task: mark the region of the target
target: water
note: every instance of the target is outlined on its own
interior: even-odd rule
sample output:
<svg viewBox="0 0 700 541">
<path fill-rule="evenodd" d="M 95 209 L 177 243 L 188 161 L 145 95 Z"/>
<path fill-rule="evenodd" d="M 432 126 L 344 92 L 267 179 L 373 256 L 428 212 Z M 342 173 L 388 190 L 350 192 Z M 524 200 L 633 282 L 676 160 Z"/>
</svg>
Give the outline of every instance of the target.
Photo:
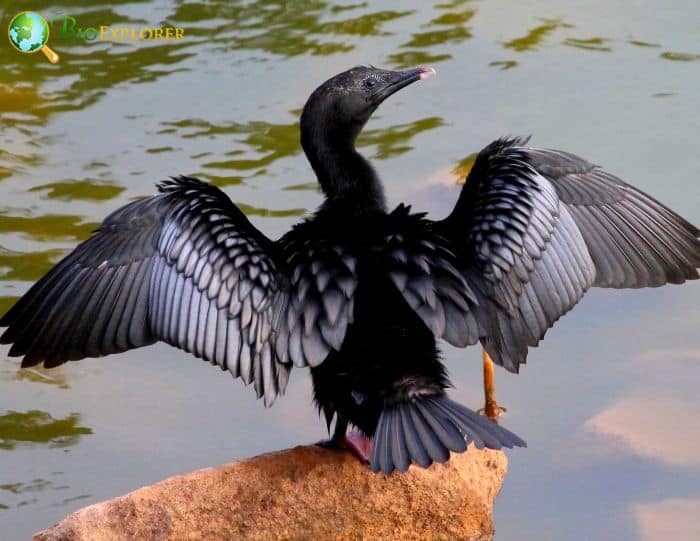
<svg viewBox="0 0 700 541">
<path fill-rule="evenodd" d="M 297 140 L 296 117 L 310 91 L 325 78 L 353 64 L 368 63 L 392 68 L 432 63 L 439 77 L 411 86 L 384 104 L 362 137 L 363 152 L 374 159 L 392 202 L 407 200 L 437 216 L 446 214 L 457 196 L 456 182 L 473 154 L 498 135 L 532 133 L 534 144 L 568 149 L 599 163 L 651 193 L 698 225 L 700 217 L 697 149 L 700 67 L 697 33 L 700 4 L 691 1 L 499 2 L 321 2 L 82 2 L 62 0 L 43 15 L 72 15 L 84 26 L 170 24 L 185 28 L 186 39 L 176 43 L 73 43 L 52 36 L 49 45 L 62 57 L 58 66 L 0 45 L 0 312 L 6 308 L 111 211 L 135 197 L 152 193 L 154 182 L 170 174 L 197 174 L 224 188 L 264 233 L 276 238 L 321 201 Z M 550 332 L 518 377 L 497 371 L 498 398 L 510 409 L 502 422 L 528 440 L 529 449 L 510 452 L 510 471 L 495 508 L 498 541 L 578 539 L 597 540 L 695 539 L 700 527 L 700 386 L 699 283 L 684 286 L 625 292 L 594 290 Z M 175 349 L 160 345 L 103 359 L 75 363 L 53 370 L 19 370 L 16 358 L 0 363 L 0 529 L 3 540 L 24 539 L 75 509 L 181 472 L 322 438 L 325 426 L 311 407 L 308 378 L 302 369 L 293 376 L 286 397 L 268 411 L 238 382 Z M 459 400 L 476 408 L 480 402 L 480 350 L 445 350 Z M 2 14 L 3 25 L 20 10 L 36 8 L 35 3 L 16 2 Z"/>
</svg>

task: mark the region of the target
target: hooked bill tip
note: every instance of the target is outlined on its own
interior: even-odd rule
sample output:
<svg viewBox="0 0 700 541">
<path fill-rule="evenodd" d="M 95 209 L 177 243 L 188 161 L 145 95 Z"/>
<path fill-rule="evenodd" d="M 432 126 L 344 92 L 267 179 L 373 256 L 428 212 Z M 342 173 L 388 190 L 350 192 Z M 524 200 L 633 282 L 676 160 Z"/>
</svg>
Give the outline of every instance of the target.
<svg viewBox="0 0 700 541">
<path fill-rule="evenodd" d="M 421 72 L 419 76 L 420 80 L 423 80 L 433 76 L 436 75 L 436 71 L 433 67 L 427 66 L 429 67 L 423 67 L 421 68 Z"/>
</svg>

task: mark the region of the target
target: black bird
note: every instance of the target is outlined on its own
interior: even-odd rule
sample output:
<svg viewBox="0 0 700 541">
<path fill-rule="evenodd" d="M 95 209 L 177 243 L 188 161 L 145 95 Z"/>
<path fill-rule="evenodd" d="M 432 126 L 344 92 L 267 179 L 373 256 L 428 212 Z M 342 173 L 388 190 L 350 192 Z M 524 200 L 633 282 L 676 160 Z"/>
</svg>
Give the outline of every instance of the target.
<svg viewBox="0 0 700 541">
<path fill-rule="evenodd" d="M 518 436 L 448 398 L 444 390 L 450 385 L 436 345 L 439 337 L 458 347 L 480 342 L 494 361 L 514 373 L 555 321 L 573 307 L 591 286 L 622 288 L 649 287 L 699 278 L 700 254 L 699 230 L 663 205 L 614 176 L 570 153 L 526 147 L 527 139 L 503 138 L 482 149 L 450 216 L 436 222 L 402 204 L 389 213 L 380 182 L 370 163 L 355 150 L 355 139 L 376 108 L 395 91 L 435 73 L 431 67 L 398 72 L 358 66 L 327 80 L 309 97 L 301 117 L 301 142 L 326 198 L 314 215 L 274 242 L 263 236 L 221 190 L 194 178 L 176 177 L 158 184 L 159 194 L 124 206 L 108 216 L 98 230 L 43 277 L 2 318 L 2 343 L 12 344 L 9 355 L 24 356 L 21 366 L 57 366 L 67 361 L 110 354 L 163 341 L 190 352 L 242 378 L 269 405 L 284 391 L 291 366 L 311 366 L 315 400 L 330 426 L 335 416 L 332 444 L 343 445 L 348 424 L 358 428 L 364 439 L 352 445 L 366 453 L 373 471 L 405 471 L 412 462 L 424 467 L 465 450 L 469 442 L 492 449 L 526 445 Z"/>
</svg>

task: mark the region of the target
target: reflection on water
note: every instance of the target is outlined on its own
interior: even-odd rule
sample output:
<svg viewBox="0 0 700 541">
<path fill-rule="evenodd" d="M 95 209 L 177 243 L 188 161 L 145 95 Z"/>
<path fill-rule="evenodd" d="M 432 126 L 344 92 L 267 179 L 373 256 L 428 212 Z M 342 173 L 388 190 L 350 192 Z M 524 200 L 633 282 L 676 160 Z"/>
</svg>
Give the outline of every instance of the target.
<svg viewBox="0 0 700 541">
<path fill-rule="evenodd" d="M 18 252 L 11 252 L 0 248 L 0 278 L 7 280 L 20 280 L 35 281 L 45 274 L 60 258 L 63 253 L 59 250 L 53 249 L 47 251 L 22 253 Z"/>
<path fill-rule="evenodd" d="M 30 191 L 45 192 L 45 197 L 52 199 L 59 199 L 68 201 L 77 200 L 94 200 L 99 201 L 111 199 L 124 191 L 123 187 L 118 186 L 107 183 L 95 181 L 91 179 L 66 179 L 57 182 L 53 182 L 31 188 Z"/>
<path fill-rule="evenodd" d="M 560 28 L 573 28 L 573 26 L 566 23 L 559 19 L 543 19 L 542 23 L 528 30 L 526 35 L 512 39 L 504 43 L 504 47 L 519 52 L 535 51 L 542 46 L 546 38 L 556 30 Z"/>
<path fill-rule="evenodd" d="M 652 460 L 672 468 L 700 469 L 700 423 L 695 422 L 694 415 L 700 411 L 700 397 L 697 393 L 697 376 L 700 369 L 700 349 L 652 350 L 637 360 L 639 367 L 659 376 L 652 379 L 635 377 L 630 383 L 630 389 L 626 394 L 588 419 L 583 426 L 584 431 L 595 435 L 598 447 L 606 446 L 606 456 L 599 456 L 603 460 L 619 459 L 620 455 L 631 454 L 646 460 Z M 673 371 L 668 371 L 669 366 L 673 366 Z"/>
<path fill-rule="evenodd" d="M 165 129 L 159 131 L 160 135 L 175 133 L 183 139 L 230 137 L 239 145 L 243 147 L 225 153 L 226 160 L 206 161 L 201 164 L 204 169 L 203 175 L 221 187 L 240 183 L 246 178 L 251 178 L 267 174 L 267 167 L 279 160 L 300 154 L 298 118 L 300 111 L 295 109 L 292 113 L 294 120 L 287 124 L 276 124 L 260 121 L 253 121 L 246 123 L 229 122 L 224 124 L 216 124 L 200 119 L 186 119 L 175 121 L 164 122 Z M 358 140 L 358 147 L 374 147 L 371 156 L 376 159 L 386 159 L 398 156 L 413 149 L 410 140 L 423 132 L 444 126 L 444 121 L 438 117 L 427 117 L 406 123 L 397 124 L 381 129 L 365 129 Z M 297 216 L 296 209 L 290 209 L 289 214 L 276 214 L 275 216 Z M 161 152 L 171 151 L 172 147 L 164 147 Z M 223 174 L 234 170 L 238 175 Z M 209 157 L 208 153 L 197 157 Z"/>
<path fill-rule="evenodd" d="M 698 223 L 697 109 L 699 4 L 687 1 L 670 4 L 655 0 L 634 7 L 620 0 L 591 5 L 554 2 L 409 1 L 390 5 L 382 1 L 146 1 L 65 0 L 44 15 L 73 15 L 83 25 L 172 25 L 184 28 L 186 39 L 178 42 L 90 43 L 60 40 L 55 31 L 50 44 L 62 57 L 59 66 L 0 46 L 0 313 L 116 207 L 153 191 L 153 182 L 172 174 L 197 174 L 223 187 L 262 230 L 274 238 L 318 206 L 320 194 L 299 146 L 297 118 L 313 86 L 349 65 L 372 64 L 397 69 L 432 63 L 440 75 L 392 98 L 370 122 L 357 144 L 374 160 L 392 201 L 406 200 L 441 217 L 449 211 L 478 150 L 494 136 L 535 133 L 534 144 L 571 149 L 628 178 Z M 499 393 L 510 410 L 503 422 L 529 440 L 528 450 L 511 454 L 510 472 L 495 512 L 500 539 L 569 539 L 573 530 L 585 539 L 680 539 L 697 524 L 700 479 L 698 419 L 698 286 L 640 292 L 594 292 L 554 328 L 518 377 L 498 373 Z M 0 507 L 9 538 L 24 538 L 79 506 L 118 494 L 176 473 L 322 437 L 324 425 L 316 420 L 304 371 L 293 376 L 285 402 L 265 411 L 248 390 L 169 347 L 151 347 L 105 359 L 73 363 L 57 371 L 19 370 L 17 361 L 0 370 Z M 477 407 L 481 397 L 478 350 L 445 350 L 446 361 L 464 401 Z M 2 25 L 21 9 L 37 9 L 36 2 L 19 0 L 0 15 Z"/>
<path fill-rule="evenodd" d="M 514 60 L 505 60 L 503 61 L 493 61 L 488 64 L 491 67 L 497 67 L 502 70 L 506 70 L 514 68 L 518 66 L 518 62 Z"/>
<path fill-rule="evenodd" d="M 16 300 L 17 300 L 18 296 L 0 296 L 0 312 L 1 310 L 4 314 Z"/>
<path fill-rule="evenodd" d="M 436 16 L 430 20 L 419 25 L 421 31 L 412 33 L 411 38 L 399 44 L 398 49 L 409 49 L 387 55 L 387 62 L 398 69 L 411 67 L 423 64 L 436 64 L 453 58 L 452 54 L 445 51 L 447 44 L 457 44 L 472 37 L 472 31 L 469 23 L 476 13 L 476 9 L 472 2 L 459 2 L 435 3 Z"/>
<path fill-rule="evenodd" d="M 0 210 L 4 214 L 0 226 L 0 233 L 20 233 L 40 241 L 59 240 L 84 240 L 99 225 L 97 222 L 89 223 L 84 222 L 83 217 L 74 215 L 59 215 L 51 214 L 40 216 L 15 216 L 7 215 L 7 211 Z"/>
<path fill-rule="evenodd" d="M 661 47 L 661 45 L 656 43 L 651 43 L 640 40 L 632 39 L 627 41 L 627 43 L 637 46 L 642 47 L 656 48 Z"/>
<path fill-rule="evenodd" d="M 610 40 L 600 37 L 595 37 L 591 38 L 583 39 L 572 38 L 568 38 L 564 41 L 564 45 L 575 47 L 587 50 L 606 52 L 612 51 L 612 48 L 609 46 Z"/>
<path fill-rule="evenodd" d="M 420 119 L 407 123 L 400 124 L 377 130 L 369 128 L 363 131 L 358 139 L 357 143 L 360 148 L 371 146 L 377 146 L 371 156 L 373 159 L 385 159 L 395 157 L 411 151 L 414 147 L 408 143 L 417 135 L 423 132 L 436 129 L 444 125 L 443 119 L 437 117 L 430 117 Z"/>
<path fill-rule="evenodd" d="M 53 501 L 52 505 L 61 507 L 72 502 L 89 498 L 91 494 L 81 494 L 69 496 L 64 495 L 70 492 L 70 487 L 64 483 L 65 477 L 62 472 L 53 472 L 49 475 L 56 480 L 37 478 L 24 482 L 0 484 L 0 510 L 18 509 L 27 506 L 33 506 L 39 503 L 42 499 L 47 498 Z M 60 493 L 65 497 L 59 497 Z"/>
<path fill-rule="evenodd" d="M 700 54 L 696 54 L 677 52 L 664 52 L 660 54 L 660 58 L 667 60 L 685 62 L 700 61 Z"/>
<path fill-rule="evenodd" d="M 38 366 L 19 370 L 13 366 L 10 367 L 6 366 L 0 369 L 0 378 L 10 381 L 9 380 L 26 382 L 41 383 L 54 386 L 61 389 L 69 389 L 70 385 L 65 374 L 59 371 L 46 369 Z"/>
<path fill-rule="evenodd" d="M 41 444 L 46 444 L 50 447 L 67 447 L 77 444 L 83 435 L 92 434 L 92 429 L 80 425 L 81 416 L 76 413 L 72 413 L 64 418 L 55 419 L 48 413 L 37 409 L 24 412 L 10 411 L 0 416 L 0 449 L 13 450 L 22 445 Z"/>
<path fill-rule="evenodd" d="M 696 541 L 700 527 L 700 499 L 682 499 L 674 498 L 651 503 L 635 504 L 632 509 L 639 526 L 640 541 L 656 541 L 661 540 L 684 541 Z"/>
<path fill-rule="evenodd" d="M 688 422 L 684 412 L 700 411 L 700 400 L 693 401 L 671 396 L 657 394 L 651 402 L 648 395 L 634 396 L 627 396 L 593 417 L 584 424 L 585 429 L 599 433 L 606 442 L 613 441 L 620 451 L 631 453 L 643 458 L 653 459 L 672 466 L 700 466 L 700 455 L 697 450 L 700 446 L 700 425 Z"/>
<path fill-rule="evenodd" d="M 296 121 L 285 124 L 275 124 L 259 121 L 252 121 L 246 124 L 235 122 L 216 124 L 200 119 L 184 119 L 176 121 L 168 121 L 161 124 L 166 127 L 158 132 L 162 134 L 176 133 L 180 137 L 186 139 L 225 137 L 232 137 L 237 144 L 247 149 L 240 148 L 226 152 L 224 160 L 205 161 L 201 164 L 204 176 L 220 187 L 240 184 L 245 178 L 263 175 L 267 172 L 265 167 L 280 159 L 291 157 L 300 152 L 298 140 L 298 127 Z M 199 158 L 209 157 L 210 153 L 203 153 L 195 156 Z M 242 156 L 246 157 L 232 158 L 230 156 Z M 253 153 L 257 154 L 257 158 L 252 158 Z M 239 174 L 231 174 L 234 170 Z"/>
<path fill-rule="evenodd" d="M 376 10 L 363 15 L 350 16 L 348 12 L 365 7 L 366 4 L 335 6 L 328 2 L 297 2 L 260 0 L 252 2 L 234 2 L 216 1 L 205 3 L 181 3 L 169 20 L 186 29 L 186 34 L 200 37 L 208 43 L 218 43 L 220 51 L 234 50 L 257 50 L 275 55 L 289 56 L 308 55 L 329 55 L 353 50 L 353 45 L 339 39 L 333 40 L 327 35 L 344 36 L 376 36 L 385 34 L 383 27 L 386 23 L 408 15 L 411 11 Z M 320 21 L 328 16 L 331 20 Z"/>
<path fill-rule="evenodd" d="M 472 35 L 468 28 L 461 26 L 455 26 L 455 27 L 434 31 L 423 32 L 414 34 L 411 40 L 402 44 L 402 47 L 408 47 L 423 48 L 451 42 L 459 42 L 471 38 Z"/>
<path fill-rule="evenodd" d="M 4 86 L 0 86 L 0 101 L 3 105 L 3 113 L 16 112 L 31 112 L 39 101 L 39 94 L 35 88 L 18 86 L 16 87 Z"/>
<path fill-rule="evenodd" d="M 297 121 L 287 124 L 273 124 L 264 122 L 254 121 L 246 125 L 235 123 L 223 126 L 215 126 L 203 121 L 184 120 L 170 124 L 180 128 L 194 127 L 199 129 L 182 134 L 183 138 L 210 137 L 217 135 L 245 135 L 237 140 L 240 144 L 247 145 L 249 149 L 263 155 L 258 159 L 232 159 L 219 162 L 208 162 L 203 164 L 204 168 L 243 170 L 257 170 L 252 174 L 259 174 L 264 171 L 264 167 L 279 159 L 291 156 L 299 152 L 298 133 Z M 235 150 L 227 153 L 229 156 L 245 154 L 244 150 Z"/>
<path fill-rule="evenodd" d="M 397 69 L 404 69 L 421 65 L 433 65 L 451 58 L 453 57 L 449 54 L 433 54 L 426 52 L 425 51 L 413 51 L 409 51 L 391 54 L 387 56 L 387 63 Z"/>
</svg>

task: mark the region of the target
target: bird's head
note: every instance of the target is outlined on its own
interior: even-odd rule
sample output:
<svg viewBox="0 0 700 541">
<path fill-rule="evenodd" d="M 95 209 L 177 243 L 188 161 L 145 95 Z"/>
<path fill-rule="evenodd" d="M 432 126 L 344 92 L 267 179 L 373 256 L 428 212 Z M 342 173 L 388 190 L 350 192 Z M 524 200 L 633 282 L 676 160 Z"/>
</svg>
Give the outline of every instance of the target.
<svg viewBox="0 0 700 541">
<path fill-rule="evenodd" d="M 358 66 L 341 73 L 327 80 L 314 91 L 306 102 L 301 119 L 302 143 L 305 147 L 310 141 L 304 139 L 312 135 L 337 138 L 338 143 L 345 139 L 352 143 L 377 107 L 386 99 L 399 90 L 416 81 L 430 77 L 436 73 L 432 67 L 422 67 L 401 71 L 392 71 L 372 67 Z"/>
<path fill-rule="evenodd" d="M 371 115 L 384 100 L 407 85 L 435 74 L 435 70 L 427 66 L 403 71 L 392 71 L 369 67 L 354 67 L 331 78 L 314 91 L 305 104 L 300 123 L 302 147 L 327 198 L 326 205 L 333 205 L 337 211 L 339 205 L 354 212 L 369 212 L 386 207 L 383 190 L 372 165 L 355 150 L 355 140 Z"/>
</svg>

